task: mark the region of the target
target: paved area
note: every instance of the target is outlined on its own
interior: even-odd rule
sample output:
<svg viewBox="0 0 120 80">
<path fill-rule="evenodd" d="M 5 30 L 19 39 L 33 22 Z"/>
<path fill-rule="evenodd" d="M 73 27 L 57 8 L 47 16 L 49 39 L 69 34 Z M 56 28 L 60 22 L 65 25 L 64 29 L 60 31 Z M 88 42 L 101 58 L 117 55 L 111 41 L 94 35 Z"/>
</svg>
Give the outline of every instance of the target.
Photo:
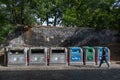
<svg viewBox="0 0 120 80">
<path fill-rule="evenodd" d="M 89 66 L 80 65 L 78 66 L 10 66 L 8 67 L 0 66 L 0 80 L 120 80 L 120 64 L 118 64 L 112 63 L 110 69 L 107 68 L 106 65 L 104 65 L 100 68 L 98 68 L 98 66 L 89 65 Z"/>
<path fill-rule="evenodd" d="M 13 71 L 9 70 L 5 71 L 6 70 L 0 71 L 0 80 L 120 80 L 120 69 L 78 69 L 80 70 L 76 69 L 72 70 L 72 69 L 70 70 L 18 70 L 20 71 L 16 70 L 11 70 Z"/>
<path fill-rule="evenodd" d="M 64 65 L 66 66 L 61 65 L 57 66 L 38 66 L 40 65 L 36 66 L 37 65 L 33 66 L 14 66 L 16 65 L 8 66 L 0 66 L 0 70 L 65 70 L 78 69 L 107 69 L 107 65 L 105 64 L 104 64 L 100 67 L 102 68 L 98 68 L 98 65 L 80 65 L 68 66 Z M 110 67 L 110 69 L 120 69 L 120 64 L 116 64 L 116 62 L 111 62 Z"/>
</svg>

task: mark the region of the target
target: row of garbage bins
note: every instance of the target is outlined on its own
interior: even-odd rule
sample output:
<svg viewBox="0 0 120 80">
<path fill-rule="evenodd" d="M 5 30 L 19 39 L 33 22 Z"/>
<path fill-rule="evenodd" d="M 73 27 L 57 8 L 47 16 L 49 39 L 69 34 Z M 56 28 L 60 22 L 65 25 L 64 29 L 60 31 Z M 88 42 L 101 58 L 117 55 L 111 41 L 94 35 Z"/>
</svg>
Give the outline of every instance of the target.
<svg viewBox="0 0 120 80">
<path fill-rule="evenodd" d="M 105 48 L 106 52 L 106 58 L 109 63 L 110 63 L 110 51 L 108 47 L 90 47 L 86 46 L 87 47 L 68 47 L 70 48 L 62 47 L 53 47 L 49 48 L 45 47 L 29 47 L 31 48 L 25 47 L 6 47 L 5 50 L 5 58 L 4 62 L 6 66 L 16 65 L 21 66 L 19 65 L 28 66 L 37 65 L 41 66 L 44 65 L 42 66 L 58 65 L 67 65 L 65 66 L 72 65 L 98 65 L 102 57 L 103 49 L 104 48 Z"/>
</svg>

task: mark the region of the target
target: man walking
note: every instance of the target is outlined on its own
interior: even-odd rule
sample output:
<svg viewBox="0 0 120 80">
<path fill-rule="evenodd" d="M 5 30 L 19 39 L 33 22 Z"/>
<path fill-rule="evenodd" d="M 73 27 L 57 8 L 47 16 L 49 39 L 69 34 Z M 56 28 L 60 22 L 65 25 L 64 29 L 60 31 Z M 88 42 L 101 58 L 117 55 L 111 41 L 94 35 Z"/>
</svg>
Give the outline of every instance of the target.
<svg viewBox="0 0 120 80">
<path fill-rule="evenodd" d="M 102 50 L 103 54 L 102 52 L 102 59 L 100 60 L 99 69 L 103 63 L 103 62 L 107 62 L 106 63 L 109 69 L 110 66 L 106 58 L 106 51 L 104 47 Z"/>
</svg>

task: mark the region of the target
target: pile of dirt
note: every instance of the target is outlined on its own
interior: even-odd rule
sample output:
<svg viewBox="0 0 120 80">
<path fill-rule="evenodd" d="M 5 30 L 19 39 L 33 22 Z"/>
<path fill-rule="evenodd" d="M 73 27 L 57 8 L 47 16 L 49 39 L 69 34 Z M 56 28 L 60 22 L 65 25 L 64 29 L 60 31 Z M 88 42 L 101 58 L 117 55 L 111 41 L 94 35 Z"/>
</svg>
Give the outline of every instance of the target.
<svg viewBox="0 0 120 80">
<path fill-rule="evenodd" d="M 109 44 L 108 47 L 110 48 L 111 54 L 111 60 L 114 61 L 120 61 L 120 43 L 115 43 L 113 44 Z"/>
</svg>

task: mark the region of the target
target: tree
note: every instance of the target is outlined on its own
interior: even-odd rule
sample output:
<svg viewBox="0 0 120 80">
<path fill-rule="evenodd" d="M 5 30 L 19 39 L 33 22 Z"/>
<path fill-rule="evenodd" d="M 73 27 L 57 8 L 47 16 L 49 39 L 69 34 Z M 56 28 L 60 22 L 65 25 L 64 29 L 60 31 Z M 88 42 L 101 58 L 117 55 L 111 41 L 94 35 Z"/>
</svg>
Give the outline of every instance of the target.
<svg viewBox="0 0 120 80">
<path fill-rule="evenodd" d="M 54 26 L 60 25 L 64 26 L 81 27 L 85 27 L 102 28 L 113 28 L 114 25 L 114 28 L 119 28 L 119 10 L 110 10 L 110 6 L 111 6 L 113 2 L 114 4 L 114 0 L 91 0 L 93 1 L 87 0 L 2 0 L 1 2 L 0 0 L 1 5 L 7 6 L 5 7 L 1 7 L 2 13 L 1 11 L 0 16 L 3 22 L 12 24 L 17 25 L 15 24 L 30 25 L 38 24 L 43 25 L 45 22 L 49 27 L 49 25 Z M 116 24 L 113 24 L 114 23 Z"/>
</svg>

